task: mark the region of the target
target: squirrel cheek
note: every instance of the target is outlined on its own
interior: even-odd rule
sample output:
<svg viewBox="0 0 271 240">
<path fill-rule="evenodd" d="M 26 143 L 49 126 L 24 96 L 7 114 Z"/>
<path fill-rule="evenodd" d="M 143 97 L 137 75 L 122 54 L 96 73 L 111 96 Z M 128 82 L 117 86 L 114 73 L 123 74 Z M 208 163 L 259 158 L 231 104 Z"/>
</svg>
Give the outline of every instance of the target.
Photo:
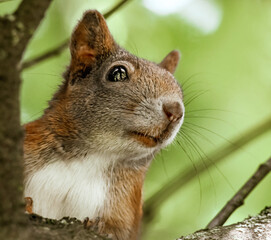
<svg viewBox="0 0 271 240">
<path fill-rule="evenodd" d="M 161 99 L 140 104 L 146 107 L 141 107 L 135 108 L 135 113 L 133 124 L 129 124 L 134 126 L 132 126 L 133 130 L 129 132 L 131 137 L 137 142 L 143 146 L 149 148 L 159 147 L 163 147 L 167 145 L 172 142 L 180 128 L 183 122 L 184 110 L 183 104 L 179 98 L 175 98 L 179 100 L 171 100 L 167 99 Z"/>
</svg>

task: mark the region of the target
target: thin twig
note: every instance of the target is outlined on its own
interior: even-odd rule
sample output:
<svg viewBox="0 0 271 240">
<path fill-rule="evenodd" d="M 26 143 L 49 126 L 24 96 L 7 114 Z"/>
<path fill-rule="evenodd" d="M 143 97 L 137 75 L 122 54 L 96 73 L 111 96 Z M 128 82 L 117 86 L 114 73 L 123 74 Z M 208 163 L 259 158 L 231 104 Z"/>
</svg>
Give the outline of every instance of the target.
<svg viewBox="0 0 271 240">
<path fill-rule="evenodd" d="M 271 170 L 271 157 L 269 160 L 259 166 L 259 167 L 252 177 L 245 183 L 242 187 L 233 197 L 222 209 L 207 226 L 208 229 L 218 226 L 222 226 L 234 211 L 239 207 L 244 204 L 245 199 L 250 193 L 260 182 Z"/>
<path fill-rule="evenodd" d="M 59 46 L 54 49 L 51 50 L 42 55 L 24 62 L 22 65 L 22 68 L 23 70 L 33 66 L 47 59 L 58 55 L 62 53 L 62 51 L 66 49 L 69 45 L 69 39 L 62 42 Z"/>
<path fill-rule="evenodd" d="M 10 2 L 11 1 L 15 1 L 13 0 L 0 0 L 0 3 Z"/>
<path fill-rule="evenodd" d="M 242 135 L 241 136 L 232 141 L 230 145 L 228 143 L 210 154 L 207 154 L 208 158 L 202 160 L 206 162 L 205 166 L 201 166 L 201 165 L 197 167 L 197 173 L 192 169 L 188 170 L 186 173 L 180 172 L 171 180 L 167 183 L 159 190 L 146 200 L 144 206 L 144 220 L 145 224 L 151 221 L 156 211 L 163 203 L 165 201 L 173 194 L 184 186 L 196 176 L 206 171 L 210 167 L 219 162 L 223 159 L 253 140 L 254 140 L 261 135 L 267 133 L 271 128 L 271 117 L 264 122 L 245 133 L 238 135 Z"/>
<path fill-rule="evenodd" d="M 66 49 L 69 45 L 69 39 L 67 39 L 60 44 L 60 45 L 49 51 L 39 56 L 24 62 L 23 64 L 22 62 L 22 68 L 23 70 L 33 66 L 47 59 L 52 57 L 57 56 L 62 53 L 62 51 Z M 109 17 L 119 9 L 126 3 L 130 0 L 122 0 L 111 9 L 107 12 L 104 15 L 105 19 Z"/>
<path fill-rule="evenodd" d="M 119 9 L 130 0 L 123 0 L 121 1 L 117 4 L 111 9 L 104 14 L 103 15 L 105 19 L 109 17 L 115 12 Z"/>
<path fill-rule="evenodd" d="M 271 207 L 265 207 L 260 213 L 255 216 L 250 216 L 240 222 L 233 224 L 225 226 L 221 226 L 216 228 L 210 229 L 203 229 L 195 232 L 186 236 L 182 236 L 176 240 L 271 240 Z"/>
</svg>

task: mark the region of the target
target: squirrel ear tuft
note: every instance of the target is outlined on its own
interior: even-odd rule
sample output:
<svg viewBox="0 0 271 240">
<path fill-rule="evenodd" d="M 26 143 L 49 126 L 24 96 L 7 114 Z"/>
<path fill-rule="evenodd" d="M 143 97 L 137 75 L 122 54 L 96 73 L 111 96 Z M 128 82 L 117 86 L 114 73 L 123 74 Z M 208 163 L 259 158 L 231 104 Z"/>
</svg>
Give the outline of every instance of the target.
<svg viewBox="0 0 271 240">
<path fill-rule="evenodd" d="M 103 58 L 107 56 L 117 48 L 117 45 L 114 40 L 108 28 L 105 20 L 103 16 L 98 11 L 94 10 L 90 10 L 85 13 L 81 21 L 80 20 L 74 31 L 71 38 L 70 49 L 72 58 L 71 67 L 80 68 L 79 65 L 83 68 L 91 68 L 94 63 Z"/>
<path fill-rule="evenodd" d="M 180 52 L 176 50 L 174 50 L 170 52 L 162 61 L 159 65 L 161 67 L 167 70 L 173 74 L 175 71 L 177 67 L 180 57 Z"/>
</svg>

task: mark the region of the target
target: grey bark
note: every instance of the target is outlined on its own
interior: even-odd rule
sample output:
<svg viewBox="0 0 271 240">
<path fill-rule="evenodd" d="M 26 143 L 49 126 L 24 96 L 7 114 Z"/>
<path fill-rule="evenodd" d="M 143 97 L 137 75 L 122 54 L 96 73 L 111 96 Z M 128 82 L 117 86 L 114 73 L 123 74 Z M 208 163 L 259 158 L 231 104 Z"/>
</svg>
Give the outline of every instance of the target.
<svg viewBox="0 0 271 240">
<path fill-rule="evenodd" d="M 20 75 L 20 62 L 24 51 L 31 37 L 38 25 L 50 3 L 52 0 L 35 1 L 37 0 L 23 0 L 14 14 L 0 18 L 0 27 L 1 31 L 0 38 L 0 111 L 1 115 L 0 120 L 0 180 L 0 195 L 1 199 L 0 210 L 0 226 L 6 226 L 13 223 L 21 213 L 22 189 L 22 146 L 23 132 L 20 125 L 20 114 L 19 93 L 21 80 Z"/>
<path fill-rule="evenodd" d="M 241 222 L 227 226 L 220 227 L 216 227 L 209 230 L 201 230 L 194 233 L 185 237 L 178 238 L 181 240 L 271 240 L 271 207 L 265 209 L 258 215 L 254 217 L 250 217 Z"/>
<path fill-rule="evenodd" d="M 85 229 L 80 221 L 73 218 L 64 218 L 58 221 L 56 220 L 43 218 L 39 216 L 33 214 L 31 215 L 22 215 L 20 220 L 17 219 L 16 223 L 11 225 L 7 228 L 1 226 L 0 231 L 0 239 L 11 240 L 59 240 L 107 240 L 111 240 L 104 236 L 99 236 L 96 232 L 95 234 L 95 229 Z"/>
</svg>

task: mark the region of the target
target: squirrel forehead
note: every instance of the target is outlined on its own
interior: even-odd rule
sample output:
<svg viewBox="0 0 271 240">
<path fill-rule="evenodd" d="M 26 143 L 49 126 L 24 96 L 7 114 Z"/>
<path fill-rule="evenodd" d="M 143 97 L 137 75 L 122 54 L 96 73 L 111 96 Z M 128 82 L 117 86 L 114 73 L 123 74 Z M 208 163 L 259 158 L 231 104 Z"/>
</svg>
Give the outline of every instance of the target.
<svg viewBox="0 0 271 240">
<path fill-rule="evenodd" d="M 158 78 L 160 77 L 165 78 L 174 79 L 174 76 L 168 71 L 161 67 L 157 64 L 148 60 L 141 58 L 138 57 L 130 53 L 123 49 L 122 49 L 107 59 L 106 64 L 107 65 L 111 67 L 116 65 L 120 65 L 125 62 L 133 66 L 133 69 L 135 73 L 144 76 L 144 78 L 148 77 L 152 77 L 154 76 Z M 103 66 L 100 67 L 103 68 Z M 130 70 L 129 68 L 128 71 Z"/>
<path fill-rule="evenodd" d="M 168 71 L 157 64 L 153 62 L 140 58 L 132 54 L 121 48 L 117 52 L 108 56 L 106 60 L 102 63 L 96 65 L 89 74 L 85 78 L 90 78 L 89 84 L 84 80 L 84 86 L 92 91 L 98 87 L 104 89 L 103 91 L 111 89 L 118 92 L 122 92 L 124 94 L 129 92 L 130 87 L 136 87 L 137 89 L 141 89 L 142 93 L 150 93 L 150 97 L 155 96 L 176 94 L 182 98 L 182 91 L 179 85 L 172 74 Z M 125 67 L 127 71 L 129 79 L 127 82 L 111 83 L 107 82 L 107 76 L 111 69 L 115 67 L 120 65 Z M 92 80 L 97 79 L 94 81 Z"/>
<path fill-rule="evenodd" d="M 183 98 L 182 91 L 180 86 L 172 74 L 166 70 L 162 68 L 157 64 L 144 59 L 142 59 L 135 57 L 128 59 L 115 57 L 114 62 L 109 65 L 108 69 L 110 69 L 114 66 L 122 65 L 126 67 L 128 74 L 129 80 L 126 82 L 105 84 L 106 88 L 116 91 L 125 95 L 128 94 L 128 97 L 131 93 L 134 95 L 143 95 L 149 98 L 157 98 L 160 96 L 177 96 L 181 99 Z M 106 78 L 106 74 L 104 74 L 102 78 Z"/>
</svg>

